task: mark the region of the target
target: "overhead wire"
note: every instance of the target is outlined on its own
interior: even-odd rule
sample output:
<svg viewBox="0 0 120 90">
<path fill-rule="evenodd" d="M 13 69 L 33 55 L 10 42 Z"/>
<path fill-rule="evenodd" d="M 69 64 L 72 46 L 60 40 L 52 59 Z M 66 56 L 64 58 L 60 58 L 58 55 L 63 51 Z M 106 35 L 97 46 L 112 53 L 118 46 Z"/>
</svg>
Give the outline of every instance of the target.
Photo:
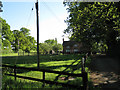
<svg viewBox="0 0 120 90">
<path fill-rule="evenodd" d="M 59 24 L 62 24 L 60 25 L 61 28 L 62 28 L 62 26 L 64 26 L 65 24 L 63 24 L 64 21 L 63 22 L 58 17 L 53 11 L 46 3 L 44 0 L 41 0 L 43 2 L 43 4 L 53 16 L 55 16 L 56 19 L 57 19 L 58 22 L 59 22 Z M 62 37 L 67 37 L 68 38 L 68 36 L 62 35 Z M 61 26 L 61 25 L 63 25 Z"/>
<path fill-rule="evenodd" d="M 63 23 L 61 21 L 53 11 L 46 3 L 44 0 L 42 0 L 43 4 L 54 17 L 55 15 L 56 20 L 61 24 L 63 25 Z"/>
<path fill-rule="evenodd" d="M 32 13 L 33 9 L 33 7 L 30 13 L 30 16 L 28 18 L 28 22 L 27 20 L 26 27 L 27 27 L 31 18 Z"/>
<path fill-rule="evenodd" d="M 34 9 L 34 5 L 33 5 L 30 13 L 26 24 L 26 27 L 28 27 L 29 23 L 30 22 L 32 13 Z"/>
</svg>

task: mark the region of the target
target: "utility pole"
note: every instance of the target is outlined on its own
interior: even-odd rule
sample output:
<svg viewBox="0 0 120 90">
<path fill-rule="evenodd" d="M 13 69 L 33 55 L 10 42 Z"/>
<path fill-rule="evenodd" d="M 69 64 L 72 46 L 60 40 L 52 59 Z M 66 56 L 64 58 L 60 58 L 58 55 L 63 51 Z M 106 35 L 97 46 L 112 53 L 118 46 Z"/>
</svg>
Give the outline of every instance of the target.
<svg viewBox="0 0 120 90">
<path fill-rule="evenodd" d="M 38 6 L 38 0 L 37 1 L 35 4 L 36 4 L 36 10 L 37 22 L 37 66 L 39 69 L 39 19 Z"/>
</svg>

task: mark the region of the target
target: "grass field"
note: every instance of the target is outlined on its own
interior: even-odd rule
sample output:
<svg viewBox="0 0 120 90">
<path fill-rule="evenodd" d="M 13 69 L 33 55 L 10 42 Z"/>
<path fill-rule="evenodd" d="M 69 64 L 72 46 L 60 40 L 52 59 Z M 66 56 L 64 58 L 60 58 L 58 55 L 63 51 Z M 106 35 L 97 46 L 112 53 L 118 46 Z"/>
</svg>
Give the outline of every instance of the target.
<svg viewBox="0 0 120 90">
<path fill-rule="evenodd" d="M 81 62 L 80 64 L 83 55 L 40 55 L 40 68 L 49 69 L 57 71 L 63 71 L 71 73 L 81 73 Z M 8 88 L 40 88 L 42 87 L 42 83 L 40 82 L 29 80 L 21 79 L 17 78 L 17 81 L 14 81 L 14 77 L 9 76 L 5 76 L 4 73 L 6 70 L 7 69 L 3 68 L 3 74 L 2 85 L 3 89 Z M 3 56 L 2 59 L 2 63 L 5 64 L 15 65 L 16 64 L 17 66 L 32 67 L 37 67 L 37 56 Z M 64 75 L 61 75 L 58 77 L 57 78 L 58 74 L 48 73 L 46 73 L 46 80 L 56 81 L 61 82 L 77 85 L 81 85 L 82 81 L 82 78 L 80 77 L 74 77 L 73 76 L 74 80 L 60 80 L 60 77 L 65 77 L 63 76 L 68 77 Z M 42 72 L 34 71 L 18 70 L 17 73 L 17 75 L 19 75 L 31 77 L 42 79 Z M 54 89 L 56 88 L 60 89 L 64 87 L 61 86 L 59 86 L 53 85 L 51 88 L 51 85 L 47 84 L 46 84 L 44 88 L 50 88 Z M 87 65 L 89 65 L 90 62 L 90 58 L 88 58 L 86 64 Z M 87 66 L 86 69 L 87 70 L 88 70 Z"/>
<path fill-rule="evenodd" d="M 1 56 L 18 56 L 18 53 L 10 53 L 8 54 L 1 54 Z"/>
</svg>

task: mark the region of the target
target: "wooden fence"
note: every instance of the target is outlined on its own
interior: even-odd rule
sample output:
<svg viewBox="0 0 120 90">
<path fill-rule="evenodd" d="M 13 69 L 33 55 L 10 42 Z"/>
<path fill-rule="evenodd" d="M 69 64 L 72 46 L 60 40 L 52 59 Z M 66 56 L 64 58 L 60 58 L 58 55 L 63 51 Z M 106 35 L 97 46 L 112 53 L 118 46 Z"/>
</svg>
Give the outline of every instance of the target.
<svg viewBox="0 0 120 90">
<path fill-rule="evenodd" d="M 18 56 L 33 56 L 37 55 L 37 52 L 18 52 Z M 44 54 L 38 53 L 41 55 L 52 55 L 50 54 Z M 53 53 L 55 54 L 51 54 L 54 55 L 59 55 L 57 54 Z"/>
<path fill-rule="evenodd" d="M 85 62 L 86 58 L 84 58 L 86 57 L 82 58 L 82 73 L 78 74 L 69 73 L 60 71 L 56 71 L 43 69 L 31 68 L 23 67 L 19 67 L 15 65 L 14 66 L 8 65 L 2 65 L 2 67 L 4 67 L 13 68 L 14 72 L 14 74 L 9 74 L 5 73 L 5 75 L 11 76 L 15 76 L 14 77 L 16 81 L 16 77 L 20 78 L 24 78 L 25 79 L 38 81 L 43 82 L 43 88 L 45 85 L 45 83 L 49 84 L 53 84 L 65 86 L 70 87 L 77 88 L 83 90 L 87 90 L 87 86 L 88 78 L 87 72 L 85 72 Z M 73 76 L 78 77 L 82 77 L 83 86 L 72 85 L 70 84 L 58 82 L 53 81 L 45 80 L 45 74 L 46 72 L 51 73 L 53 73 L 63 75 Z M 43 79 L 39 79 L 30 77 L 22 76 L 17 75 L 16 69 L 30 70 L 34 71 L 38 71 L 43 72 Z"/>
<path fill-rule="evenodd" d="M 30 55 L 34 56 L 37 55 L 37 52 L 28 52 L 30 53 L 26 52 L 18 52 L 18 56 L 32 56 Z"/>
</svg>

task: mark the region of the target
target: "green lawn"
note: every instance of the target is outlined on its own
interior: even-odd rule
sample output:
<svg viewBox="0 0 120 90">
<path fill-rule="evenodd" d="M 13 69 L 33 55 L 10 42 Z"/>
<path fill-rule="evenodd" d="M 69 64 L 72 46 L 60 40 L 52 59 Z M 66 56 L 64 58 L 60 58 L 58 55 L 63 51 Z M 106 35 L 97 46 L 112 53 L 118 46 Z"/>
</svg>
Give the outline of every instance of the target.
<svg viewBox="0 0 120 90">
<path fill-rule="evenodd" d="M 40 55 L 40 68 L 49 69 L 51 69 L 57 71 L 63 71 L 71 73 L 81 73 L 81 59 L 83 55 Z M 9 76 L 5 76 L 4 73 L 6 70 L 7 69 L 3 69 L 3 82 L 2 86 L 4 90 L 5 89 L 7 84 L 7 88 L 40 88 L 42 87 L 42 83 L 40 82 L 29 80 L 21 79 L 17 78 L 17 81 L 14 81 L 14 77 Z M 17 66 L 32 67 L 37 67 L 37 56 L 6 56 L 2 57 L 2 63 L 5 64 L 15 65 L 16 64 Z M 46 73 L 46 77 L 45 75 L 46 80 L 56 81 L 61 82 L 72 84 L 79 85 L 83 85 L 81 84 L 82 78 L 80 77 L 73 77 L 76 79 L 69 81 L 71 80 L 60 80 L 60 77 L 64 77 L 62 76 L 68 77 L 64 75 L 59 75 L 59 78 L 58 76 L 57 78 L 58 74 L 50 73 Z M 17 73 L 19 75 L 30 77 L 32 77 L 42 79 L 42 72 L 34 71 L 18 70 Z M 48 84 L 46 84 L 44 88 L 60 88 L 58 89 L 62 88 L 62 86 L 58 86 L 54 85 L 52 87 Z M 88 58 L 87 62 L 87 66 L 88 65 L 90 61 L 90 58 Z M 86 70 L 88 70 L 88 69 L 86 66 Z"/>
<path fill-rule="evenodd" d="M 7 54 L 1 54 L 1 56 L 18 56 L 18 53 L 9 53 Z"/>
</svg>

